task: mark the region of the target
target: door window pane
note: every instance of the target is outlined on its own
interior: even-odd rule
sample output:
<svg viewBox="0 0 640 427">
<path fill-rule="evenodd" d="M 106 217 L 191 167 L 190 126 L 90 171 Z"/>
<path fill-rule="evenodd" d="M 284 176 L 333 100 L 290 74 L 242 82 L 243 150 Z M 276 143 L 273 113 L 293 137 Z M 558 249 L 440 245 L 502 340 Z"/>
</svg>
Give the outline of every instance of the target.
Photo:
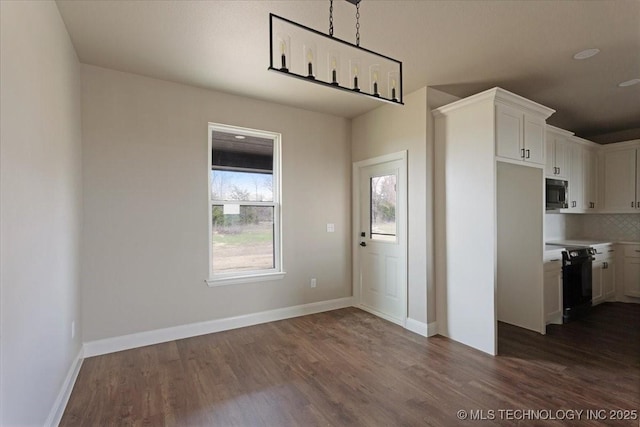
<svg viewBox="0 0 640 427">
<path fill-rule="evenodd" d="M 370 234 L 372 239 L 386 241 L 395 241 L 397 232 L 396 219 L 396 203 L 397 199 L 396 190 L 396 174 L 380 176 L 370 178 L 371 200 L 371 206 L 370 208 L 371 218 L 370 222 L 371 226 Z"/>
<path fill-rule="evenodd" d="M 274 255 L 274 206 L 262 206 L 240 205 L 232 203 L 227 205 L 212 205 L 212 261 L 214 273 L 225 273 L 241 271 L 267 270 L 275 268 Z"/>
</svg>

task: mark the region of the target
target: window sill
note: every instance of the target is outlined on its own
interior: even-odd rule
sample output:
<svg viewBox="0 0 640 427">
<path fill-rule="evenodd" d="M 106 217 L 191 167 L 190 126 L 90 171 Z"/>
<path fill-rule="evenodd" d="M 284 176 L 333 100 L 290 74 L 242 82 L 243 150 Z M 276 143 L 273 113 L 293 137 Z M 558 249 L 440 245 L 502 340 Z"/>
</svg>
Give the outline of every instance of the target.
<svg viewBox="0 0 640 427">
<path fill-rule="evenodd" d="M 273 272 L 271 273 L 266 273 L 220 278 L 211 278 L 205 281 L 209 287 L 214 287 L 254 282 L 267 281 L 279 280 L 283 279 L 287 272 Z"/>
</svg>

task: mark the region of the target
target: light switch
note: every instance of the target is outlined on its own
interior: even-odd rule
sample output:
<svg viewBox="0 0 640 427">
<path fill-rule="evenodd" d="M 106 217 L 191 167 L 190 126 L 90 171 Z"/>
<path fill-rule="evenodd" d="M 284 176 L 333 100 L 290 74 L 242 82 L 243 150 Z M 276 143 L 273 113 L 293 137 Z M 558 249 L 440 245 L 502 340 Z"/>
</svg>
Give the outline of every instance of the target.
<svg viewBox="0 0 640 427">
<path fill-rule="evenodd" d="M 327 230 L 327 232 L 331 233 L 335 232 L 335 225 L 332 223 L 328 223 L 326 228 Z"/>
</svg>

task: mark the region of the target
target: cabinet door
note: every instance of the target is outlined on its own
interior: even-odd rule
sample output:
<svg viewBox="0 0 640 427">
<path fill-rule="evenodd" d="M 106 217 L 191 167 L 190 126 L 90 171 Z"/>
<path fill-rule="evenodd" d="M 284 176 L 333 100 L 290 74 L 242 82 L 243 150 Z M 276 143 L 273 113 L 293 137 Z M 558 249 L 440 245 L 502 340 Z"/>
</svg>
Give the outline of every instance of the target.
<svg viewBox="0 0 640 427">
<path fill-rule="evenodd" d="M 544 282 L 544 301 L 545 323 L 562 324 L 562 274 L 560 268 L 547 269 L 547 263 L 545 263 Z"/>
<path fill-rule="evenodd" d="M 568 142 L 565 138 L 559 137 L 555 137 L 555 161 L 557 169 L 557 179 L 570 180 L 570 147 Z"/>
<path fill-rule="evenodd" d="M 584 207 L 584 201 L 583 164 L 583 153 L 584 151 L 582 147 L 576 144 L 572 144 L 570 155 L 570 168 L 569 191 L 569 208 L 573 210 L 582 210 Z"/>
<path fill-rule="evenodd" d="M 546 151 L 545 173 L 546 177 L 554 179 L 556 178 L 555 153 L 555 147 L 553 134 L 547 133 L 546 136 L 546 143 L 545 141 L 546 148 L 545 153 Z"/>
<path fill-rule="evenodd" d="M 602 272 L 602 284 L 604 297 L 605 299 L 611 297 L 615 292 L 615 268 L 616 266 L 614 258 L 610 258 L 605 261 L 606 263 Z"/>
<path fill-rule="evenodd" d="M 525 161 L 543 165 L 545 164 L 545 129 L 546 125 L 544 120 L 536 117 L 525 115 L 524 118 L 524 139 Z"/>
<path fill-rule="evenodd" d="M 624 257 L 623 273 L 623 277 L 624 295 L 629 296 L 636 297 L 640 297 L 640 258 Z"/>
<path fill-rule="evenodd" d="M 589 149 L 585 149 L 583 152 L 583 182 L 585 187 L 583 192 L 584 196 L 584 209 L 593 209 L 597 208 L 597 193 L 598 189 L 597 184 L 597 154 Z"/>
<path fill-rule="evenodd" d="M 523 136 L 523 121 L 524 117 L 523 113 L 515 109 L 499 104 L 496 107 L 496 156 L 517 160 L 523 160 L 524 155 Z"/>
<path fill-rule="evenodd" d="M 637 167 L 636 176 L 636 209 L 640 211 L 640 149 L 636 149 L 636 169 Z"/>
<path fill-rule="evenodd" d="M 636 156 L 637 154 L 635 149 L 605 152 L 604 157 L 604 206 L 607 210 L 630 211 L 635 209 L 636 193 Z"/>
<path fill-rule="evenodd" d="M 603 287 L 602 283 L 603 279 L 603 273 L 604 261 L 599 261 L 597 262 L 593 262 L 592 267 L 592 304 L 597 304 L 603 301 Z"/>
</svg>

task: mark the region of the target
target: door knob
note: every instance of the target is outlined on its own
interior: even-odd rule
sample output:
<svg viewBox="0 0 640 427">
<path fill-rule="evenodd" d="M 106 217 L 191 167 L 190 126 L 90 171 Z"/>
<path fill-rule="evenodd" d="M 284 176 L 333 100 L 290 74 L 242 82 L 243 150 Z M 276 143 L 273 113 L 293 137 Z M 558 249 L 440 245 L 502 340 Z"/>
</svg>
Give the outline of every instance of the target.
<svg viewBox="0 0 640 427">
<path fill-rule="evenodd" d="M 360 242 L 360 246 L 365 247 L 367 246 L 365 242 Z"/>
</svg>

